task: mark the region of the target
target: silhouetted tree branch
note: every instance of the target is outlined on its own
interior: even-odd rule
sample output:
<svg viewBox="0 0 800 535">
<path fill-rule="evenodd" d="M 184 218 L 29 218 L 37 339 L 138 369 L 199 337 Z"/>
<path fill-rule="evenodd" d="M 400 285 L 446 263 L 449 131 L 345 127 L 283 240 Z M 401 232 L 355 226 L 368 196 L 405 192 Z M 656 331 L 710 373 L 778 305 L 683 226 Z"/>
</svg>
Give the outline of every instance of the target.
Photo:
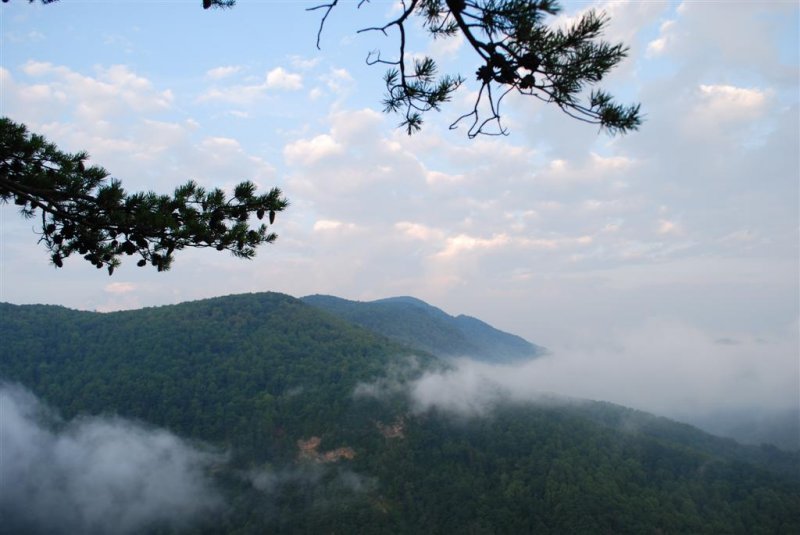
<svg viewBox="0 0 800 535">
<path fill-rule="evenodd" d="M 436 61 L 430 57 L 409 59 L 406 49 L 407 24 L 412 15 L 420 16 L 424 29 L 435 39 L 462 35 L 481 61 L 474 75 L 481 84 L 472 110 L 460 116 L 449 126 L 453 129 L 463 122 L 469 123 L 468 136 L 472 138 L 480 134 L 505 135 L 500 108 L 505 97 L 512 92 L 556 105 L 569 116 L 600 127 L 614 134 L 637 129 L 641 122 L 640 105 L 619 105 L 606 91 L 590 88 L 598 83 L 627 56 L 628 48 L 621 44 L 613 44 L 600 40 L 609 20 L 606 15 L 590 9 L 584 13 L 568 28 L 549 28 L 543 20 L 562 11 L 557 0 L 401 0 L 401 15 L 385 24 L 362 29 L 358 32 L 378 31 L 388 36 L 391 29 L 398 32 L 398 52 L 394 59 L 385 59 L 378 50 L 367 55 L 367 64 L 386 64 L 390 67 L 384 77 L 387 92 L 383 102 L 385 111 L 403 115 L 401 125 L 410 134 L 421 129 L 423 113 L 439 109 L 465 81 L 461 75 L 439 75 Z M 329 0 L 306 10 L 323 12 L 315 39 L 318 49 L 326 21 L 340 0 Z M 236 0 L 202 0 L 203 8 L 231 8 Z M 370 0 L 359 0 L 358 9 Z M 47 5 L 58 0 L 40 0 Z"/>
<path fill-rule="evenodd" d="M 511 91 L 556 105 L 573 118 L 600 126 L 613 134 L 636 129 L 641 124 L 640 105 L 623 106 L 615 103 L 610 95 L 602 90 L 592 89 L 586 98 L 582 98 L 589 87 L 600 82 L 627 54 L 627 48 L 621 44 L 612 44 L 599 40 L 609 20 L 604 14 L 589 10 L 567 29 L 551 28 L 544 24 L 544 17 L 560 13 L 560 5 L 554 0 L 402 0 L 402 14 L 383 25 L 367 28 L 360 31 L 378 31 L 387 36 L 392 29 L 398 32 L 398 53 L 396 58 L 387 60 L 378 52 L 369 53 L 367 64 L 385 64 L 391 66 L 384 78 L 387 89 L 384 111 L 400 113 L 404 116 L 402 124 L 409 134 L 420 130 L 423 113 L 440 108 L 464 82 L 462 75 L 438 76 L 435 60 L 429 57 L 409 59 L 406 50 L 406 26 L 412 14 L 421 17 L 423 27 L 434 39 L 452 37 L 460 33 L 481 60 L 475 74 L 481 85 L 473 109 L 450 124 L 453 129 L 465 121 L 469 123 L 468 136 L 506 134 L 500 111 L 501 102 Z M 326 19 L 339 0 L 309 9 L 326 9 L 317 36 L 318 41 Z"/>
<path fill-rule="evenodd" d="M 77 252 L 98 268 L 106 268 L 111 275 L 123 256 L 137 255 L 139 266 L 152 265 L 159 271 L 169 270 L 175 252 L 188 247 L 199 248 L 210 247 L 220 251 L 226 250 L 240 258 L 253 258 L 257 246 L 274 241 L 277 237 L 265 224 L 250 225 L 251 216 L 274 223 L 276 213 L 286 208 L 288 203 L 277 187 L 265 194 L 257 195 L 255 186 L 249 181 L 238 184 L 229 198 L 220 188 L 208 191 L 191 181 L 177 188 L 173 195 L 158 195 L 152 192 L 126 193 L 118 180 L 111 178 L 104 168 L 84 164 L 88 156 L 85 152 L 73 154 L 65 153 L 39 135 L 29 133 L 24 125 L 17 124 L 6 118 L 0 118 L 0 202 L 15 202 L 25 218 L 39 217 L 40 223 L 39 240 L 48 250 L 53 264 L 60 268 L 66 258 Z"/>
</svg>

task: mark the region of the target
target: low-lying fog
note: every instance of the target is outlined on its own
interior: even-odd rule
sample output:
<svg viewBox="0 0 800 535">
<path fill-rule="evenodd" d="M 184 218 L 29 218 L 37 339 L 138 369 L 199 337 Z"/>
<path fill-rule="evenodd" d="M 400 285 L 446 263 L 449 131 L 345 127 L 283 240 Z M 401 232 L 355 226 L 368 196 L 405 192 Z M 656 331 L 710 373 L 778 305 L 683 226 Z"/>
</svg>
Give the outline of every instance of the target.
<svg viewBox="0 0 800 535">
<path fill-rule="evenodd" d="M 716 338 L 696 328 L 665 320 L 649 320 L 638 328 L 614 334 L 605 345 L 581 349 L 553 347 L 546 356 L 522 363 L 498 365 L 463 358 L 454 361 L 455 367 L 448 371 L 426 374 L 408 387 L 419 409 L 435 406 L 467 414 L 479 414 L 500 397 L 526 401 L 548 394 L 608 401 L 694 424 L 711 432 L 751 443 L 769 442 L 787 448 L 800 448 L 800 386 L 800 361 L 797 354 L 798 336 L 796 325 L 788 326 L 782 336 L 767 340 L 745 337 L 735 338 Z"/>
<path fill-rule="evenodd" d="M 224 460 L 219 454 L 199 448 L 164 430 L 117 418 L 84 417 L 64 423 L 29 392 L 17 386 L 0 383 L 0 435 L 3 441 L 0 456 L 0 533 L 111 533 L 137 533 L 155 526 L 187 527 L 223 506 L 222 499 L 207 476 L 208 468 Z"/>
</svg>

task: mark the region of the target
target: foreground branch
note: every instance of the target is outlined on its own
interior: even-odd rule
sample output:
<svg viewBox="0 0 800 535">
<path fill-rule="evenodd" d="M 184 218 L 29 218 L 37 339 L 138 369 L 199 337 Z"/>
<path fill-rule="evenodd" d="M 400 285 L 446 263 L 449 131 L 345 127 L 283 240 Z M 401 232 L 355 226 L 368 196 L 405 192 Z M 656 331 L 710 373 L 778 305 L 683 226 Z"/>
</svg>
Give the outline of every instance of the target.
<svg viewBox="0 0 800 535">
<path fill-rule="evenodd" d="M 186 248 L 213 248 L 219 251 L 227 250 L 237 257 L 253 258 L 257 246 L 275 241 L 277 235 L 269 230 L 267 224 L 250 223 L 251 215 L 260 220 L 266 216 L 271 226 L 277 214 L 289 205 L 279 189 L 274 187 L 266 194 L 256 195 L 256 188 L 250 181 L 237 185 L 230 198 L 220 189 L 207 191 L 191 181 L 177 188 L 172 196 L 145 192 L 129 194 L 102 167 L 85 165 L 87 153 L 67 154 L 41 136 L 29 133 L 24 125 L 17 124 L 6 118 L 0 118 L 0 201 L 19 205 L 23 217 L 32 218 L 38 213 L 41 217 L 40 241 L 49 251 L 52 263 L 61 268 L 65 259 L 76 252 L 98 268 L 106 268 L 111 275 L 124 256 L 139 256 L 138 266 L 152 265 L 159 271 L 169 270 L 176 251 Z"/>
<path fill-rule="evenodd" d="M 568 115 L 581 121 L 598 125 L 613 134 L 637 129 L 641 122 L 640 105 L 623 106 L 615 103 L 609 93 L 594 88 L 586 95 L 587 89 L 601 81 L 627 54 L 628 49 L 621 44 L 612 44 L 599 40 L 609 20 L 605 15 L 589 9 L 568 29 L 550 28 L 543 23 L 545 17 L 558 14 L 561 6 L 554 0 L 403 0 L 401 15 L 383 25 L 366 28 L 360 31 L 378 31 L 386 35 L 396 29 L 398 36 L 398 56 L 394 59 L 384 59 L 378 51 L 368 55 L 367 64 L 385 64 L 391 66 L 384 77 L 387 93 L 383 102 L 385 111 L 403 114 L 402 125 L 410 134 L 421 129 L 423 113 L 439 109 L 465 81 L 461 76 L 438 76 L 435 59 L 428 57 L 409 59 L 406 49 L 407 24 L 413 13 L 423 18 L 423 26 L 433 38 L 448 38 L 460 33 L 481 61 L 474 75 L 480 84 L 474 107 L 451 124 L 453 129 L 466 121 L 469 125 L 467 133 L 470 138 L 481 134 L 506 135 L 500 111 L 502 100 L 512 92 L 556 105 Z M 338 1 L 310 8 L 326 10 L 319 31 L 323 28 L 325 20 Z"/>
</svg>

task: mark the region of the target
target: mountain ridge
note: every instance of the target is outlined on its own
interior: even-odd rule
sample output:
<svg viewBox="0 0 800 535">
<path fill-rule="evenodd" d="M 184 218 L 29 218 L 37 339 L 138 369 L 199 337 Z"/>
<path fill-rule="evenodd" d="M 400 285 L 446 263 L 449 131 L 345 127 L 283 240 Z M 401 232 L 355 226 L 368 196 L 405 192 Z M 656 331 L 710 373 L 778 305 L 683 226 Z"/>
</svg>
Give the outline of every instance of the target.
<svg viewBox="0 0 800 535">
<path fill-rule="evenodd" d="M 381 334 L 393 340 L 409 345 L 414 345 L 437 356 L 450 357 L 466 357 L 487 362 L 512 362 L 535 358 L 544 354 L 546 350 L 516 335 L 502 331 L 477 318 L 461 314 L 453 316 L 419 299 L 408 296 L 391 297 L 370 301 L 355 301 L 329 295 L 315 294 L 299 298 L 304 302 Z"/>
<path fill-rule="evenodd" d="M 742 446 L 686 425 L 604 402 L 552 400 L 522 403 L 499 398 L 484 416 L 462 416 L 435 405 L 423 410 L 414 400 L 414 383 L 424 374 L 438 371 L 449 364 L 284 294 L 265 293 L 230 296 L 130 311 L 103 313 L 76 311 L 57 306 L 0 304 L 0 380 L 23 385 L 69 419 L 105 415 L 145 422 L 230 452 L 211 474 L 231 507 L 192 533 L 334 532 L 385 533 L 588 533 L 592 532 L 795 533 L 800 527 L 800 483 L 795 476 L 799 456 L 769 449 Z M 19 533 L 37 533 L 24 517 L 16 519 Z"/>
</svg>

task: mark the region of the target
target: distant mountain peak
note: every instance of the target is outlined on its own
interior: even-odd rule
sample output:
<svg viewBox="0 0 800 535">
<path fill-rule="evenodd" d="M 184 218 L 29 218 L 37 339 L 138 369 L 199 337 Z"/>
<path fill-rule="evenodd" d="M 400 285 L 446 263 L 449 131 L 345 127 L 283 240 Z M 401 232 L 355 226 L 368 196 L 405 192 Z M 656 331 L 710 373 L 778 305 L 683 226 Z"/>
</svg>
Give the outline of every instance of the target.
<svg viewBox="0 0 800 535">
<path fill-rule="evenodd" d="M 428 308 L 437 308 L 418 298 L 411 296 L 396 296 L 370 301 L 376 303 L 403 303 L 416 305 Z"/>
<path fill-rule="evenodd" d="M 398 296 L 369 301 L 354 301 L 326 295 L 311 295 L 300 299 L 306 303 L 411 347 L 445 357 L 467 357 L 482 361 L 499 362 L 519 361 L 536 357 L 544 353 L 544 349 L 520 337 L 497 329 L 479 319 L 464 315 L 453 316 L 422 300 L 411 296 Z"/>
</svg>

